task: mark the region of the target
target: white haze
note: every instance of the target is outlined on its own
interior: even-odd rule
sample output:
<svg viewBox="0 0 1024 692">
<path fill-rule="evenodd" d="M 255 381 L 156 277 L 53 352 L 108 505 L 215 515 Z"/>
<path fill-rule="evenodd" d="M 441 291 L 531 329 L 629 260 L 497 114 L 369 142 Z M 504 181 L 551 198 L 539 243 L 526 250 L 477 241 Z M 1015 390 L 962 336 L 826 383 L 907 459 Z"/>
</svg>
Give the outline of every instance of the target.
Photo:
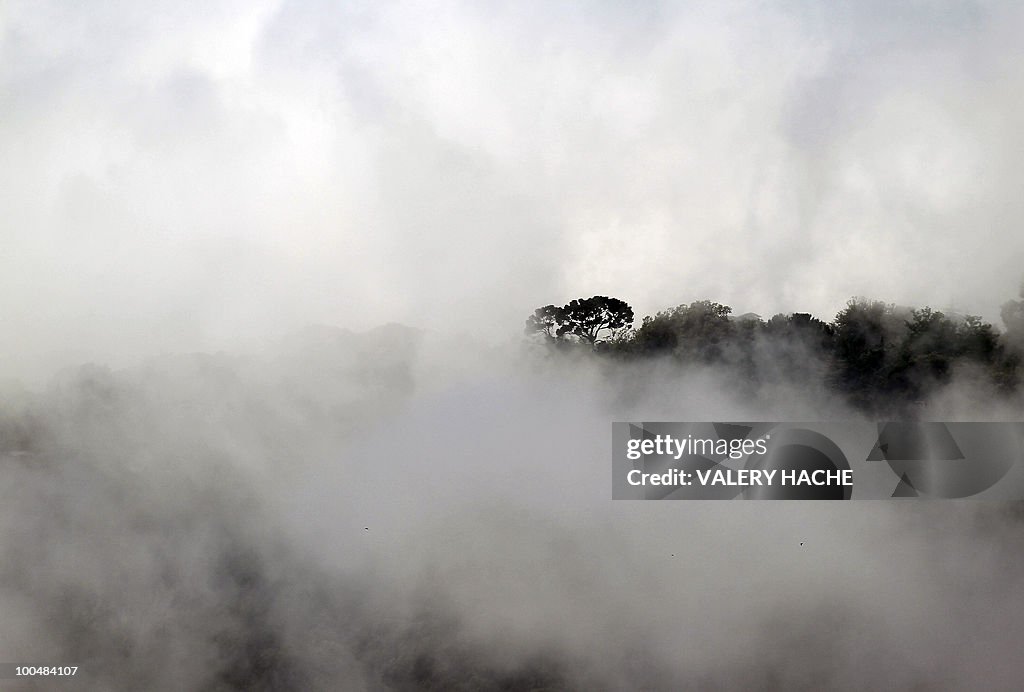
<svg viewBox="0 0 1024 692">
<path fill-rule="evenodd" d="M 643 314 L 705 297 L 765 315 L 804 309 L 828 320 L 853 294 L 977 313 L 996 321 L 1000 303 L 1016 294 L 1023 252 L 1020 135 L 1024 10 L 1013 3 L 782 2 L 515 4 L 266 0 L 11 2 L 0 7 L 0 314 L 7 340 L 0 356 L 0 375 L 45 378 L 54 367 L 94 359 L 130 363 L 156 352 L 253 348 L 310 322 L 366 328 L 393 321 L 444 331 L 462 329 L 499 342 L 534 306 L 597 294 L 619 295 Z"/>
<path fill-rule="evenodd" d="M 457 355 L 396 326 L 359 336 L 326 329 L 304 331 L 261 356 L 166 356 L 120 372 L 94 366 L 63 372 L 42 392 L 7 398 L 3 414 L 1 646 L 10 660 L 62 661 L 79 665 L 90 689 L 851 689 L 885 685 L 894 689 L 1016 689 L 1020 673 L 1016 642 L 1024 626 L 1020 521 L 1001 508 L 960 502 L 752 503 L 610 501 L 610 421 L 654 419 L 850 419 L 856 415 L 825 393 L 800 395 L 797 388 L 769 384 L 754 399 L 737 397 L 727 373 L 680 369 L 667 363 L 627 366 L 464 347 Z M 965 416 L 993 394 L 966 380 L 950 386 L 938 398 L 944 417 Z M 462 365 L 438 376 L 455 356 Z"/>
<path fill-rule="evenodd" d="M 817 383 L 770 381 L 755 399 L 737 397 L 728 372 L 538 359 L 517 349 L 523 319 L 536 306 L 599 294 L 621 297 L 641 315 L 705 297 L 764 315 L 804 309 L 828 320 L 852 295 L 978 313 L 995 322 L 1001 302 L 1016 295 L 1024 252 L 1021 148 L 1024 8 L 1004 2 L 551 3 L 253 1 L 6 1 L 0 9 L 0 662 L 80 664 L 82 690 L 367 689 L 1020 689 L 1024 564 L 1019 521 L 1004 508 L 964 503 L 612 503 L 611 420 L 847 419 L 857 415 Z M 1020 420 L 1022 410 L 965 374 L 928 404 L 932 419 Z"/>
</svg>

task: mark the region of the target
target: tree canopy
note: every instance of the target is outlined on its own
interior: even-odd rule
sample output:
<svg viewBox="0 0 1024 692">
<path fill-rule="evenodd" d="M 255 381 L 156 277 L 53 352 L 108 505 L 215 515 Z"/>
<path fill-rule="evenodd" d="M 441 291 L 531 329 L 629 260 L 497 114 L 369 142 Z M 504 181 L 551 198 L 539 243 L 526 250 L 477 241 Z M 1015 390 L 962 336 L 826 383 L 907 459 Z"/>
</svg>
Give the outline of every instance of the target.
<svg viewBox="0 0 1024 692">
<path fill-rule="evenodd" d="M 526 320 L 526 334 L 542 334 L 547 341 L 562 339 L 568 336 L 574 337 L 583 343 L 593 346 L 597 343 L 602 331 L 615 331 L 630 326 L 634 319 L 632 308 L 622 300 L 605 296 L 595 296 L 585 299 L 575 299 L 560 308 L 550 305 L 539 308 Z"/>
<path fill-rule="evenodd" d="M 640 326 L 632 330 L 633 309 L 617 297 L 596 296 L 572 301 L 561 307 L 549 305 L 536 309 L 526 320 L 526 333 L 542 336 L 544 342 L 564 348 L 587 348 L 617 359 L 667 358 L 678 362 L 722 366 L 753 390 L 766 381 L 782 379 L 807 383 L 814 379 L 844 395 L 852 405 L 868 412 L 901 412 L 951 381 L 956 371 L 970 370 L 1003 392 L 1017 391 L 1024 359 L 1024 301 L 1011 301 L 1002 307 L 1007 330 L 1003 334 L 977 316 L 950 314 L 930 308 L 899 307 L 879 301 L 854 298 L 828 323 L 807 313 L 777 314 L 766 322 L 752 312 L 735 318 L 731 307 L 709 300 L 694 301 L 644 317 Z"/>
</svg>

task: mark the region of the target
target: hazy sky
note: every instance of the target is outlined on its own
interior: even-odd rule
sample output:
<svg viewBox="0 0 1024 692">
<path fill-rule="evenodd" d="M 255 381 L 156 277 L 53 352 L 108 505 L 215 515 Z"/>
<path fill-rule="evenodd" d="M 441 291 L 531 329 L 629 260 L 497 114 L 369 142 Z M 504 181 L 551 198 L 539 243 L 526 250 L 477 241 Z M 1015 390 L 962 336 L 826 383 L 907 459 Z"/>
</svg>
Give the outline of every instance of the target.
<svg viewBox="0 0 1024 692">
<path fill-rule="evenodd" d="M 853 294 L 972 311 L 994 320 L 1023 277 L 1024 151 L 1024 7 L 1017 3 L 910 3 L 896 10 L 888 2 L 520 3 L 462 2 L 413 3 L 222 0 L 151 2 L 7 0 L 0 13 L 0 373 L 42 358 L 114 357 L 155 351 L 233 348 L 312 322 L 367 328 L 390 320 L 501 339 L 517 336 L 525 315 L 538 305 L 601 293 L 622 297 L 643 314 L 704 297 L 764 315 L 804 308 L 828 318 Z"/>
</svg>

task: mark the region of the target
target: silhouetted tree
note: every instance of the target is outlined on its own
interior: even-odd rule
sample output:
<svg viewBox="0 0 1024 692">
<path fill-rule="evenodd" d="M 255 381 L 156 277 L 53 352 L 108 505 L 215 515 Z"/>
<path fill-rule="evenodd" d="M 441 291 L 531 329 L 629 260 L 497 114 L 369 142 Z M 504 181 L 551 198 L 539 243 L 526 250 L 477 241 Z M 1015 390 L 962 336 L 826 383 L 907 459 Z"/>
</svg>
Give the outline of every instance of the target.
<svg viewBox="0 0 1024 692">
<path fill-rule="evenodd" d="M 1001 317 L 1006 328 L 1004 336 L 1007 345 L 1015 351 L 1024 351 L 1024 300 L 1009 300 L 1001 307 Z M 1020 297 L 1024 299 L 1024 284 L 1020 290 Z"/>
<path fill-rule="evenodd" d="M 661 353 L 671 353 L 683 361 L 711 362 L 721 358 L 735 332 L 734 327 L 729 318 L 732 309 L 727 306 L 706 300 L 680 305 L 670 310 L 659 312 L 656 316 L 645 318 L 643 324 L 637 331 L 635 339 L 638 352 L 653 355 Z"/>
<path fill-rule="evenodd" d="M 632 308 L 622 300 L 603 296 L 595 296 L 590 298 L 573 300 L 562 308 L 558 318 L 559 326 L 556 333 L 559 337 L 569 334 L 576 336 L 583 342 L 594 345 L 603 330 L 619 330 L 632 324 L 634 317 Z"/>
<path fill-rule="evenodd" d="M 807 313 L 777 314 L 763 324 L 754 353 L 756 375 L 763 382 L 780 380 L 811 385 L 824 381 L 832 370 L 833 327 Z"/>
<path fill-rule="evenodd" d="M 912 319 L 906 322 L 906 335 L 899 347 L 898 357 L 891 367 L 890 380 L 900 384 L 904 395 L 911 400 L 917 400 L 931 391 L 935 385 L 947 382 L 950 378 L 952 365 L 961 355 L 960 335 L 956 323 L 941 312 L 926 307 L 912 311 Z"/>
<path fill-rule="evenodd" d="M 951 379 L 954 368 L 960 364 L 974 366 L 989 374 L 994 380 L 998 380 L 997 361 L 999 348 L 998 337 L 991 325 L 983 322 L 979 316 L 969 315 L 962 318 L 951 318 L 940 312 L 926 307 L 912 312 L 913 319 L 906 322 L 907 333 L 900 349 L 899 357 L 893 369 L 892 378 L 904 385 L 908 395 L 918 399 L 929 394 L 935 386 L 945 384 Z"/>
<path fill-rule="evenodd" d="M 645 316 L 641 326 L 636 332 L 633 339 L 634 352 L 645 355 L 673 354 L 678 342 L 678 336 L 675 326 L 672 321 L 669 312 L 663 311 L 654 316 Z"/>
<path fill-rule="evenodd" d="M 763 334 L 770 340 L 799 343 L 803 348 L 819 352 L 823 355 L 831 351 L 835 332 L 833 326 L 818 319 L 807 313 L 793 313 L 789 315 L 783 314 L 777 314 L 764 324 Z"/>
<path fill-rule="evenodd" d="M 524 332 L 528 335 L 543 334 L 546 340 L 550 341 L 557 338 L 557 329 L 562 322 L 563 314 L 563 309 L 552 305 L 548 305 L 543 307 L 537 308 L 531 316 L 527 318 Z"/>
<path fill-rule="evenodd" d="M 836 361 L 833 383 L 849 395 L 854 404 L 866 409 L 873 409 L 879 396 L 894 394 L 904 388 L 902 382 L 891 378 L 892 370 L 907 330 L 905 318 L 898 314 L 894 305 L 854 298 L 838 313 L 834 322 L 834 350 Z"/>
<path fill-rule="evenodd" d="M 957 329 L 958 344 L 957 355 L 980 364 L 991 366 L 999 356 L 999 335 L 991 324 L 983 322 L 980 316 L 967 315 Z"/>
<path fill-rule="evenodd" d="M 994 367 L 994 378 L 1001 390 L 1008 392 L 1016 390 L 1020 383 L 1021 363 L 1024 362 L 1024 300 L 1009 300 L 1001 307 L 1001 317 L 1005 327 L 1005 332 L 999 337 Z M 1019 296 L 1024 299 L 1024 283 L 1019 290 Z"/>
</svg>

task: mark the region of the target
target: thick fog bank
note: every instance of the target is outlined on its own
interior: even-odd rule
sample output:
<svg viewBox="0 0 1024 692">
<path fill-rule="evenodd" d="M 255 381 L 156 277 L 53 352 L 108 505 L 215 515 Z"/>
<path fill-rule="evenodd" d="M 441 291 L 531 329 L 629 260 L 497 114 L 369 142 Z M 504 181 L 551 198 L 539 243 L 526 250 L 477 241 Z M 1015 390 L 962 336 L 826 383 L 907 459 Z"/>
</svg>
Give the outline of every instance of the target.
<svg viewBox="0 0 1024 692">
<path fill-rule="evenodd" d="M 457 689 L 864 689 L 1016 689 L 1020 676 L 1016 642 L 1024 631 L 1022 533 L 1011 508 L 966 502 L 747 503 L 610 501 L 612 420 L 807 420 L 856 418 L 856 414 L 826 391 L 778 380 L 742 397 L 726 372 L 682 370 L 665 362 L 633 364 L 442 344 L 429 335 L 393 326 L 360 335 L 321 327 L 300 332 L 270 354 L 165 356 L 124 371 L 92 365 L 61 372 L 43 390 L 8 390 L 0 410 L 0 612 L 0 647 L 9 661 L 80 665 L 79 679 L 60 684 L 98 690 Z M 959 380 L 942 391 L 925 413 L 948 419 L 1020 418 L 1019 405 L 995 409 L 988 391 Z"/>
</svg>

